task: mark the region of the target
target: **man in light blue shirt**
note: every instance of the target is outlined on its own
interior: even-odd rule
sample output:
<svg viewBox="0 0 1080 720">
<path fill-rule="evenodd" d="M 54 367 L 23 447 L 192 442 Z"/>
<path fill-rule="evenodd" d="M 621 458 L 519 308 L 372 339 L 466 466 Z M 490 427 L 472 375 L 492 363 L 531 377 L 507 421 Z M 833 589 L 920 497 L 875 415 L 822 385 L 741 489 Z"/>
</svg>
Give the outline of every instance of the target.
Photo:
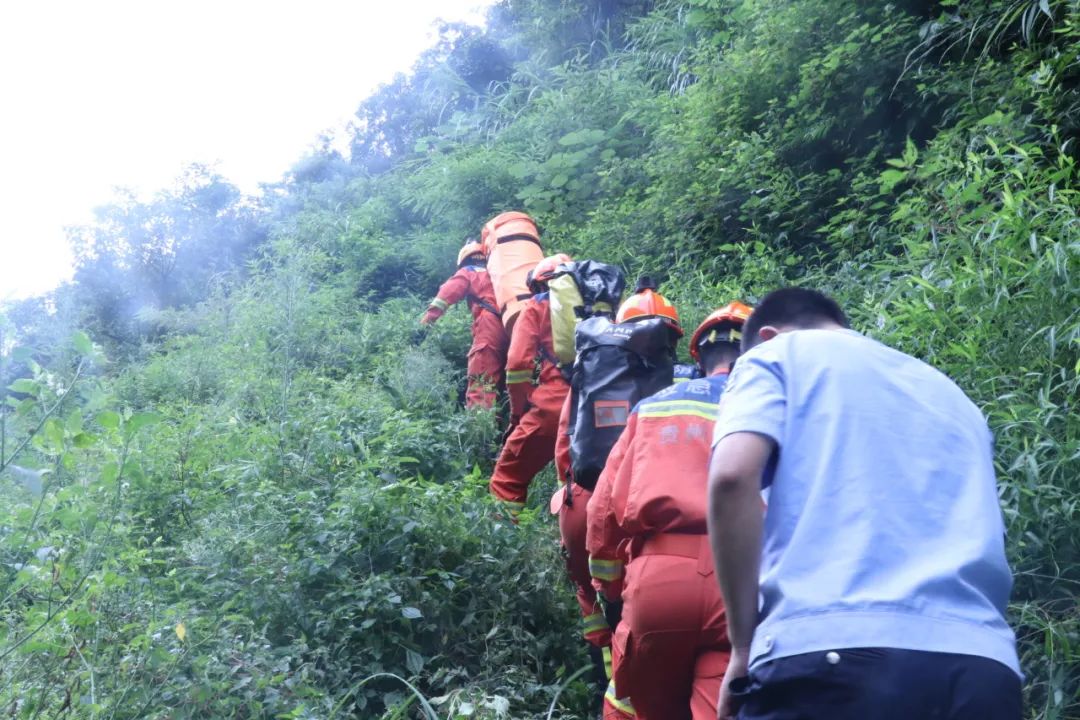
<svg viewBox="0 0 1080 720">
<path fill-rule="evenodd" d="M 1004 530 L 993 466 L 991 437 L 982 413 L 951 380 L 925 363 L 848 330 L 846 318 L 834 300 L 814 291 L 790 287 L 765 296 L 743 329 L 743 351 L 724 393 L 715 433 L 709 485 L 710 534 L 734 649 L 721 696 L 720 716 L 745 719 L 1020 720 L 1020 674 L 1014 635 L 1004 616 L 1012 581 L 1004 551 Z M 762 491 L 769 502 L 764 518 L 760 512 Z"/>
</svg>

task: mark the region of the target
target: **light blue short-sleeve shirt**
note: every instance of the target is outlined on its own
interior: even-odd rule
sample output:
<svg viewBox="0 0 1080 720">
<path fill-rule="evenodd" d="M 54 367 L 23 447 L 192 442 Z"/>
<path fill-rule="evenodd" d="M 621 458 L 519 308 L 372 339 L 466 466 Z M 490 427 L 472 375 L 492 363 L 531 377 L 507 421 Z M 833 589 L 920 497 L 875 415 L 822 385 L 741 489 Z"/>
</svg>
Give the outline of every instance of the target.
<svg viewBox="0 0 1080 720">
<path fill-rule="evenodd" d="M 1014 635 L 1004 618 L 1012 581 L 1004 550 L 1004 530 L 993 464 L 991 436 L 982 413 L 950 379 L 923 362 L 848 330 L 801 330 L 780 335 L 743 355 L 735 366 L 722 399 L 713 444 L 732 432 L 754 432 L 773 438 L 778 448 L 762 480 L 767 500 L 760 574 L 761 610 L 751 649 L 751 666 L 780 657 L 838 648 L 883 647 L 976 655 L 994 659 L 1020 673 Z"/>
</svg>

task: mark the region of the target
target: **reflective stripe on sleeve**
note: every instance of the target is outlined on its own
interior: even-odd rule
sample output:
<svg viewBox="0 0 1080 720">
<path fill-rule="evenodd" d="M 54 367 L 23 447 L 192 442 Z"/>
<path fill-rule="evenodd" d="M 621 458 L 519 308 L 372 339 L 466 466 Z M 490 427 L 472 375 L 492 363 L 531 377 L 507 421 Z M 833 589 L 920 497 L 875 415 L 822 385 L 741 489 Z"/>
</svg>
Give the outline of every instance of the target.
<svg viewBox="0 0 1080 720">
<path fill-rule="evenodd" d="M 532 381 L 532 372 L 531 368 L 526 370 L 519 370 L 507 371 L 506 378 L 506 384 L 515 384 Z"/>
<path fill-rule="evenodd" d="M 587 637 L 592 634 L 610 629 L 602 613 L 593 613 L 583 618 L 583 635 Z"/>
<path fill-rule="evenodd" d="M 449 308 L 449 304 L 445 301 L 437 297 L 431 301 L 430 306 L 435 307 L 443 311 L 445 311 Z"/>
<path fill-rule="evenodd" d="M 591 576 L 599 580 L 606 581 L 613 581 L 622 577 L 624 570 L 624 564 L 622 560 L 609 560 L 590 556 L 588 561 L 589 571 Z"/>
</svg>

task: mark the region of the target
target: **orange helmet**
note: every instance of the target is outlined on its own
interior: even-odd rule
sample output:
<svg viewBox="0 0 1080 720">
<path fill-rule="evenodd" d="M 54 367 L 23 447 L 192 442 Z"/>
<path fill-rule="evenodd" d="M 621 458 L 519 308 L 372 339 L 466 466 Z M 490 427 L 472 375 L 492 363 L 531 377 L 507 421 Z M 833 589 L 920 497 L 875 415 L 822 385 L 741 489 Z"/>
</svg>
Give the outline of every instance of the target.
<svg viewBox="0 0 1080 720">
<path fill-rule="evenodd" d="M 457 260 L 457 267 L 462 267 L 466 260 L 471 259 L 475 256 L 479 255 L 478 261 L 484 259 L 483 245 L 474 239 L 470 238 L 465 243 L 459 252 Z"/>
<path fill-rule="evenodd" d="M 680 337 L 684 334 L 679 323 L 678 313 L 675 307 L 668 299 L 651 287 L 639 281 L 639 289 L 625 301 L 621 305 L 616 316 L 616 323 L 629 322 L 654 317 L 659 317 L 667 319 L 671 327 Z"/>
<path fill-rule="evenodd" d="M 734 301 L 711 313 L 696 329 L 690 341 L 690 354 L 696 362 L 701 362 L 699 349 L 700 345 L 722 342 L 738 343 L 741 339 L 741 331 L 744 324 L 752 312 L 752 308 L 738 301 Z"/>
<path fill-rule="evenodd" d="M 547 257 L 540 261 L 527 275 L 527 283 L 530 289 L 535 293 L 541 292 L 543 288 L 554 276 L 560 266 L 566 263 L 572 262 L 570 256 L 564 253 L 557 253 L 557 254 Z"/>
</svg>

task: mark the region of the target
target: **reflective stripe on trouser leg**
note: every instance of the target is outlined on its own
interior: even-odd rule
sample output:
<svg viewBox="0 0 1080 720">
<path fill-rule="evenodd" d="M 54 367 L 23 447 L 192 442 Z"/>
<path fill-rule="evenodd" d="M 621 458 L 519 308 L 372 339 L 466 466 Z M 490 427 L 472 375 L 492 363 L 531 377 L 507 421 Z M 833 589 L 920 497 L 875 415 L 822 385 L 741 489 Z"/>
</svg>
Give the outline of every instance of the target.
<svg viewBox="0 0 1080 720">
<path fill-rule="evenodd" d="M 533 372 L 530 368 L 529 370 L 511 370 L 506 372 L 506 384 L 515 384 L 527 382 L 532 382 Z"/>
<path fill-rule="evenodd" d="M 610 718 L 631 717 L 635 717 L 635 713 L 631 702 L 629 698 L 618 698 L 615 689 L 614 681 L 610 681 L 604 696 L 604 716 L 605 720 Z"/>
</svg>

